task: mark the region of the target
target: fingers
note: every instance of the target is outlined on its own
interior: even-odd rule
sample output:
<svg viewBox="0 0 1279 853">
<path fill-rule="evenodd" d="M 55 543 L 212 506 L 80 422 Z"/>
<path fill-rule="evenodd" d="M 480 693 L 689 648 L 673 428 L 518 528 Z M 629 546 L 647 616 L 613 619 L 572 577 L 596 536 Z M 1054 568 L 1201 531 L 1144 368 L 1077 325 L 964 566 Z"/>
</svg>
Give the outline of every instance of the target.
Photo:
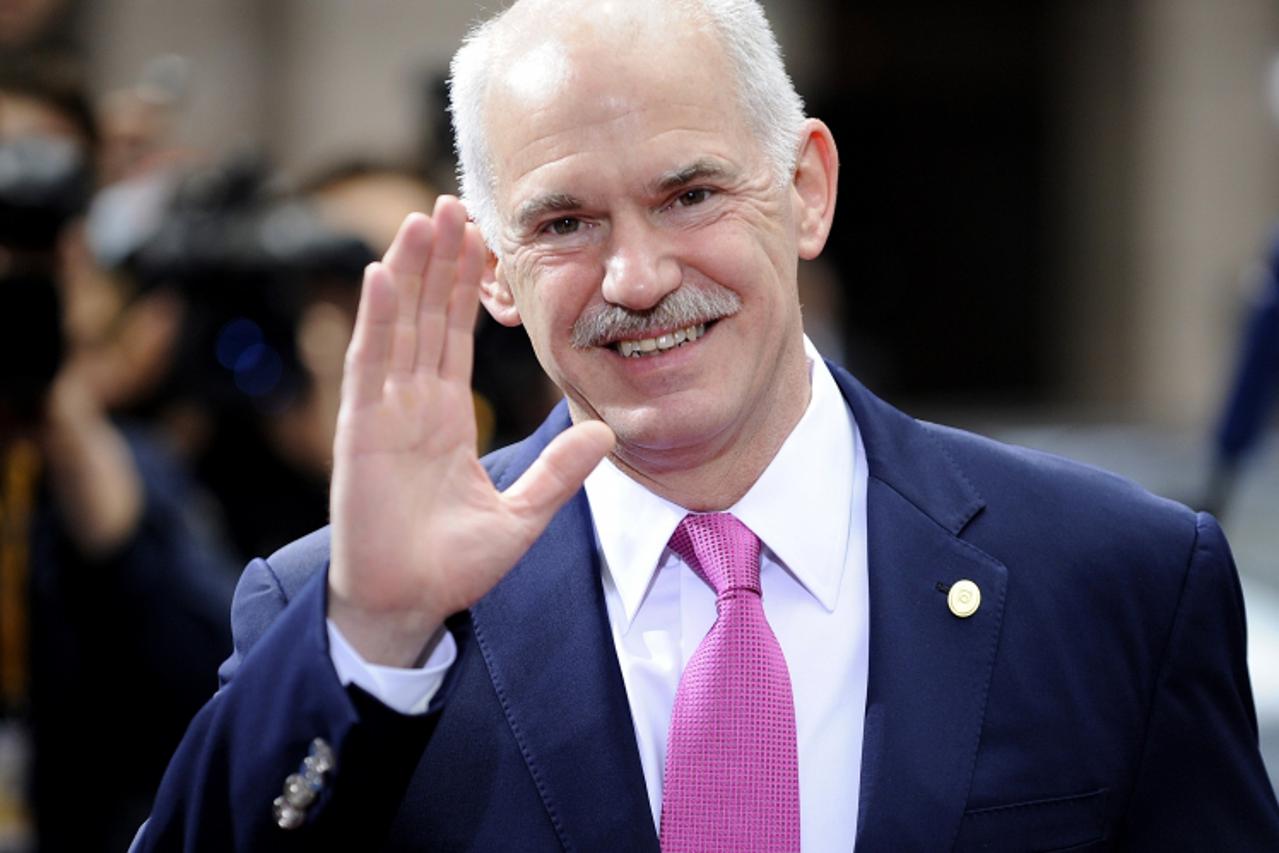
<svg viewBox="0 0 1279 853">
<path fill-rule="evenodd" d="M 572 427 L 555 438 L 521 477 L 503 493 L 503 500 L 511 512 L 525 525 L 530 541 L 542 532 L 554 514 L 581 486 L 585 479 L 614 446 L 614 433 L 602 421 L 588 421 Z"/>
<path fill-rule="evenodd" d="M 421 280 L 430 258 L 435 238 L 435 224 L 422 213 L 412 213 L 405 219 L 381 262 L 392 280 L 396 297 L 396 309 L 389 361 L 389 370 L 393 373 L 407 373 L 413 370 L 417 348 L 417 317 L 421 292 Z"/>
<path fill-rule="evenodd" d="M 373 263 L 366 268 L 352 339 L 348 347 L 342 388 L 344 398 L 354 403 L 357 407 L 379 399 L 386 377 L 398 313 L 397 298 L 390 273 L 383 264 Z"/>
<path fill-rule="evenodd" d="M 474 225 L 468 224 L 465 209 L 455 197 L 440 196 L 431 219 L 418 212 L 407 216 L 381 263 L 371 264 L 365 275 L 365 284 L 352 342 L 348 352 L 349 394 L 359 404 L 378 398 L 388 375 L 407 375 L 416 370 L 454 380 L 469 381 L 473 357 L 473 327 L 484 258 L 483 244 Z"/>
<path fill-rule="evenodd" d="M 416 363 L 419 369 L 431 372 L 438 371 L 446 339 L 448 307 L 455 285 L 459 284 L 459 272 L 467 225 L 465 208 L 452 196 L 441 196 L 437 201 L 432 219 L 435 227 L 435 238 L 428 263 L 421 279 L 421 296 L 416 319 L 417 336 Z M 479 278 L 477 273 L 472 286 L 478 286 Z"/>
<path fill-rule="evenodd" d="M 467 223 L 457 275 L 448 304 L 444 345 L 440 363 L 440 377 L 446 380 L 470 382 L 474 356 L 474 330 L 479 299 L 480 286 L 485 260 L 485 248 L 476 226 Z"/>
</svg>

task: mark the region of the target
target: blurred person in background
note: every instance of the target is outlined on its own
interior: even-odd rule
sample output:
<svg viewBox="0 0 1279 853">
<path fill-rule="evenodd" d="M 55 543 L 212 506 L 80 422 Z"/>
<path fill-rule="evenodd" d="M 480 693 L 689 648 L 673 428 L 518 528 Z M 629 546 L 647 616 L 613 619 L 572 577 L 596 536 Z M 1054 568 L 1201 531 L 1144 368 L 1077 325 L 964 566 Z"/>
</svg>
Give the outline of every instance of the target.
<svg viewBox="0 0 1279 853">
<path fill-rule="evenodd" d="M 0 685 L 4 690 L 0 739 L 0 850 L 114 851 L 127 841 L 134 815 L 143 814 L 171 746 L 209 688 L 209 672 L 230 645 L 224 612 L 230 601 L 235 562 L 197 512 L 199 493 L 170 454 L 143 429 L 121 425 L 111 417 L 112 390 L 138 383 L 111 375 L 131 362 L 101 358 L 116 337 L 130 297 L 125 281 L 98 266 L 88 246 L 82 217 L 93 188 L 96 133 L 91 110 L 68 66 L 32 60 L 0 69 L 0 408 Z M 82 797 L 86 763 L 113 767 L 110 782 Z"/>
<path fill-rule="evenodd" d="M 1259 451 L 1267 426 L 1272 423 L 1276 400 L 1279 396 L 1279 229 L 1275 229 L 1251 301 L 1241 324 L 1240 345 L 1235 368 L 1213 438 L 1211 466 L 1200 505 L 1218 515 L 1227 512 L 1235 495 L 1242 472 Z"/>
<path fill-rule="evenodd" d="M 312 469 L 327 478 L 332 463 L 332 444 L 338 411 L 344 355 L 354 326 L 362 269 L 344 270 L 317 270 L 304 287 L 296 334 L 300 359 L 311 380 L 306 396 L 292 415 L 304 421 L 295 428 L 295 439 L 306 448 Z M 404 217 L 410 212 L 432 209 L 439 192 L 411 169 L 354 158 L 331 166 L 310 177 L 299 190 L 299 197 L 313 209 L 321 224 L 337 233 L 350 235 L 362 241 L 370 249 L 370 260 L 384 253 Z"/>
<path fill-rule="evenodd" d="M 163 372 L 128 408 L 161 424 L 198 480 L 214 498 L 225 529 L 238 554 L 269 552 L 327 518 L 328 454 L 320 445 L 331 433 L 324 404 L 328 354 L 348 336 L 342 315 L 352 283 L 374 256 L 362 238 L 327 227 L 304 200 L 283 197 L 270 186 L 271 173 L 258 158 L 238 156 L 221 165 L 190 171 L 166 208 L 161 227 L 128 258 L 127 266 L 149 298 L 167 299 L 176 307 Z"/>
<path fill-rule="evenodd" d="M 77 0 L 4 0 L 0 5 L 0 64 L 22 65 L 34 54 L 52 54 L 67 56 L 76 53 L 71 24 L 78 4 Z"/>
<path fill-rule="evenodd" d="M 1279 396 L 1279 225 L 1274 225 L 1271 230 L 1263 258 L 1249 283 L 1253 287 L 1239 324 L 1239 345 L 1223 404 L 1213 431 L 1209 469 L 1198 500 L 1205 509 L 1216 514 L 1225 514 L 1233 503 L 1242 474 L 1251 460 L 1256 458 L 1268 426 L 1272 425 L 1276 401 Z M 1273 126 L 1279 130 L 1279 56 L 1271 61 L 1267 80 L 1268 110 Z"/>
<path fill-rule="evenodd" d="M 147 62 L 139 79 L 135 84 L 111 91 L 98 100 L 97 109 L 99 131 L 98 180 L 105 187 L 178 166 L 191 165 L 200 162 L 201 154 L 174 143 L 174 126 L 184 105 L 190 75 L 189 62 L 181 56 L 170 54 L 155 57 Z"/>
<path fill-rule="evenodd" d="M 303 183 L 300 193 L 313 207 L 322 220 L 336 231 L 360 237 L 378 257 L 389 247 L 403 219 L 410 212 L 432 210 L 440 191 L 416 170 L 392 164 L 360 159 L 349 159 L 335 164 L 313 175 Z"/>
</svg>

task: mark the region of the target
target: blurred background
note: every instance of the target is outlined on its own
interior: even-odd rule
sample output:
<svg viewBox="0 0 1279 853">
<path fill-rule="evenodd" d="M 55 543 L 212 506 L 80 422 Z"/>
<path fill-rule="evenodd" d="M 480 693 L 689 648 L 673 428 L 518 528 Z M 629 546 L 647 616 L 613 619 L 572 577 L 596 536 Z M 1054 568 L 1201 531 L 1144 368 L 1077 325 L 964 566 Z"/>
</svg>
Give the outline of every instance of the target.
<svg viewBox="0 0 1279 853">
<path fill-rule="evenodd" d="M 124 848 L 188 719 L 215 687 L 214 668 L 230 648 L 225 615 L 240 565 L 323 523 L 337 385 L 363 264 L 383 251 L 402 215 L 455 188 L 443 86 L 449 59 L 471 22 L 503 4 L 421 0 L 0 0 L 0 852 Z M 818 347 L 907 411 L 1105 466 L 1168 496 L 1219 513 L 1236 552 L 1248 603 L 1253 681 L 1271 775 L 1279 774 L 1279 484 L 1279 5 L 1270 0 L 764 0 L 801 94 L 835 132 L 842 158 L 840 207 L 828 253 L 800 272 L 807 326 Z M 554 403 L 521 333 L 483 322 L 478 334 L 475 406 L 486 447 L 520 437 Z"/>
</svg>

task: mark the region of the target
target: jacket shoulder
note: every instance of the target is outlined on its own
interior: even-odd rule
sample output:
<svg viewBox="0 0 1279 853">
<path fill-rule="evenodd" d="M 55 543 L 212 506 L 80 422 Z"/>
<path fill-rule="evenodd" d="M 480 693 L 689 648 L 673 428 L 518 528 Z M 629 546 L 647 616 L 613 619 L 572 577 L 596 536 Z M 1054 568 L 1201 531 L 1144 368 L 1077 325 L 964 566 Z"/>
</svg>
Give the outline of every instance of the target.
<svg viewBox="0 0 1279 853">
<path fill-rule="evenodd" d="M 1134 513 L 1138 515 L 1171 516 L 1179 523 L 1187 523 L 1195 515 L 1190 509 L 1177 502 L 1154 494 L 1133 480 L 1095 466 L 1043 451 L 1006 443 L 953 427 L 925 422 L 919 422 L 969 478 L 972 484 L 988 502 L 1036 497 L 1049 502 L 1067 502 L 1074 511 L 1089 513 L 1098 511 Z"/>
<path fill-rule="evenodd" d="M 1002 558 L 1003 553 L 1059 554 L 1074 564 L 1143 566 L 1166 577 L 1183 575 L 1203 521 L 1190 507 L 1154 494 L 1128 478 L 1050 453 L 1004 443 L 955 428 L 925 423 L 921 424 L 961 471 L 985 505 L 967 532 L 973 542 Z"/>
</svg>

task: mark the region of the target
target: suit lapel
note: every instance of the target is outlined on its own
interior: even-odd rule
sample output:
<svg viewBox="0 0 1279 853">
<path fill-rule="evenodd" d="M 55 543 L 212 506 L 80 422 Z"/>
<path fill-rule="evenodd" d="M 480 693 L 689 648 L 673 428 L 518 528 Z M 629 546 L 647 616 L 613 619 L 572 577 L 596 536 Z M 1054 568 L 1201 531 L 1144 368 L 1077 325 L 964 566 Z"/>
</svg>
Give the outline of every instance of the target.
<svg viewBox="0 0 1279 853">
<path fill-rule="evenodd" d="M 870 653 L 859 811 L 858 849 L 951 849 L 958 830 L 971 782 L 1003 615 L 1006 568 L 958 536 L 984 503 L 927 428 L 878 400 L 841 369 L 832 368 L 857 420 L 869 461 L 868 518 Z M 967 619 L 951 613 L 943 590 L 962 578 L 975 582 L 981 591 L 981 607 Z"/>
<path fill-rule="evenodd" d="M 474 633 L 508 721 L 564 849 L 658 850 L 625 690 L 608 626 L 589 511 L 584 492 L 579 491 L 503 581 L 471 610 Z M 533 437 L 519 447 L 509 465 L 497 475 L 496 486 L 504 489 L 525 470 L 552 436 L 569 425 L 562 405 Z"/>
</svg>

